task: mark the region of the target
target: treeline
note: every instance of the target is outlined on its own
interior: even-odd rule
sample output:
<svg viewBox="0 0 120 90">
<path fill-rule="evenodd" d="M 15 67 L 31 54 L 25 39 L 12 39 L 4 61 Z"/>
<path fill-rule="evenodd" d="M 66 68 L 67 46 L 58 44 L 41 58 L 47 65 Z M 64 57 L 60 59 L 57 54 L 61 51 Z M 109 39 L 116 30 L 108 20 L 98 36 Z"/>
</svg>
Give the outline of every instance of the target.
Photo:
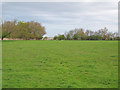
<svg viewBox="0 0 120 90">
<path fill-rule="evenodd" d="M 45 31 L 45 27 L 44 27 L 38 22 L 31 21 L 29 22 L 25 22 L 19 21 L 13 20 L 15 21 L 6 21 L 3 23 L 2 24 L 2 40 L 4 38 L 8 38 L 17 39 L 15 38 L 27 40 L 32 39 L 36 39 L 37 40 L 42 39 L 43 35 L 47 33 Z"/>
<path fill-rule="evenodd" d="M 80 28 L 82 29 L 78 29 L 70 30 L 70 31 L 65 33 L 61 35 L 58 35 L 54 37 L 54 40 L 119 40 L 120 39 L 118 33 L 117 32 L 113 33 L 112 32 L 108 32 L 108 29 L 106 27 L 103 29 L 101 29 L 97 31 L 93 31 L 89 30 L 84 31 L 84 29 Z"/>
</svg>

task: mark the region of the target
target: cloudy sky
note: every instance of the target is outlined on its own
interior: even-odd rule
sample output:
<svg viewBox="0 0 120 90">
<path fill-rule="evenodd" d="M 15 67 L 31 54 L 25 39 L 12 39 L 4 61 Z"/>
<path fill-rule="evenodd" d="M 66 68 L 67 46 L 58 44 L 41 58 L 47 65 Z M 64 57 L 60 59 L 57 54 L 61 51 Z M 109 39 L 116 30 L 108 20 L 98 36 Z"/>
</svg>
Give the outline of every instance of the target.
<svg viewBox="0 0 120 90">
<path fill-rule="evenodd" d="M 100 29 L 106 27 L 112 32 L 117 32 L 118 30 L 118 3 L 116 2 L 3 2 L 2 5 L 2 16 L 3 20 L 12 20 L 16 19 L 20 21 L 31 21 L 33 20 L 39 22 L 44 26 L 46 27 L 46 32 L 48 33 L 44 36 L 48 36 L 51 37 L 58 34 L 62 34 L 66 31 L 73 30 L 71 29 L 77 28 L 81 28 L 93 30 L 95 31 Z"/>
</svg>

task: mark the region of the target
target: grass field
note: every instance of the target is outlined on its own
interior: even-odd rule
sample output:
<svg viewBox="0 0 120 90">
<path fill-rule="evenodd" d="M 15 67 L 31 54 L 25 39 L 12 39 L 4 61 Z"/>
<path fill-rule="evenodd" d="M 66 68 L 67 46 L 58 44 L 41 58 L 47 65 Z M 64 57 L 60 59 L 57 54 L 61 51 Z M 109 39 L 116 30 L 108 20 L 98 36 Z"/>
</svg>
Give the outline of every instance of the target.
<svg viewBox="0 0 120 90">
<path fill-rule="evenodd" d="M 3 49 L 2 53 L 3 57 L 3 88 L 20 88 L 18 87 L 25 88 L 117 88 L 118 86 L 118 42 L 116 41 L 31 41 L 27 40 L 29 41 L 3 41 Z"/>
</svg>

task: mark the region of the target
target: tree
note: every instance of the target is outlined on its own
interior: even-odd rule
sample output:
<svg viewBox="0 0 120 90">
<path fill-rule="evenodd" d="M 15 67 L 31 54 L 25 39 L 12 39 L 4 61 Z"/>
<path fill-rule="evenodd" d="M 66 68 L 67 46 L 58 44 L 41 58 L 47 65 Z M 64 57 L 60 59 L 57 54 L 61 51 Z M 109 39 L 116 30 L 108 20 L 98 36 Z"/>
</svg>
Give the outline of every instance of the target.
<svg viewBox="0 0 120 90">
<path fill-rule="evenodd" d="M 74 35 L 74 39 L 81 40 L 86 40 L 87 36 L 82 28 L 81 29 L 77 29 L 73 30 L 75 31 Z"/>
<path fill-rule="evenodd" d="M 79 37 L 78 34 L 74 34 L 73 38 L 74 40 L 78 40 Z"/>
<path fill-rule="evenodd" d="M 84 29 L 80 28 L 77 29 L 76 27 L 75 29 L 68 31 L 70 32 L 65 32 L 64 36 L 65 38 L 65 40 L 119 40 L 119 36 L 117 32 L 113 33 L 112 32 L 108 32 L 108 30 L 106 27 L 97 31 L 88 30 L 84 31 Z M 54 37 L 58 39 L 58 37 L 60 38 L 59 41 L 60 39 L 61 41 L 61 36 L 58 36 L 56 37 Z"/>
<path fill-rule="evenodd" d="M 90 30 L 86 30 L 85 34 L 88 36 L 90 36 Z"/>
<path fill-rule="evenodd" d="M 27 40 L 32 39 L 36 39 L 37 40 L 42 39 L 42 37 L 45 33 L 46 35 L 45 28 L 46 27 L 41 26 L 41 24 L 37 22 L 32 21 L 30 22 L 20 22 L 22 21 L 17 22 L 16 20 L 12 21 L 5 21 L 2 25 L 3 29 L 2 27 L 2 38 L 6 38 L 4 37 L 9 38 L 18 38 Z"/>
<path fill-rule="evenodd" d="M 56 38 L 59 40 L 65 40 L 65 36 L 64 35 L 60 35 Z"/>
<path fill-rule="evenodd" d="M 69 40 L 71 39 L 69 34 L 68 33 L 66 39 Z"/>
<path fill-rule="evenodd" d="M 53 40 L 57 40 L 58 38 L 58 36 L 54 36 Z"/>
</svg>

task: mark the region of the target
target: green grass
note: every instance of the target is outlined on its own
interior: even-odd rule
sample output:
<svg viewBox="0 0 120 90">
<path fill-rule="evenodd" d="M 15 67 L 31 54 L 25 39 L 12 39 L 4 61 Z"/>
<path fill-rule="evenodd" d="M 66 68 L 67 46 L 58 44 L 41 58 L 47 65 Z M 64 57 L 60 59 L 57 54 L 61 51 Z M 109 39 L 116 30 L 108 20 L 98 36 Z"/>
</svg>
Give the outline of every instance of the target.
<svg viewBox="0 0 120 90">
<path fill-rule="evenodd" d="M 117 88 L 118 86 L 118 41 L 3 41 L 3 49 L 2 53 L 3 57 L 3 88 Z"/>
</svg>

